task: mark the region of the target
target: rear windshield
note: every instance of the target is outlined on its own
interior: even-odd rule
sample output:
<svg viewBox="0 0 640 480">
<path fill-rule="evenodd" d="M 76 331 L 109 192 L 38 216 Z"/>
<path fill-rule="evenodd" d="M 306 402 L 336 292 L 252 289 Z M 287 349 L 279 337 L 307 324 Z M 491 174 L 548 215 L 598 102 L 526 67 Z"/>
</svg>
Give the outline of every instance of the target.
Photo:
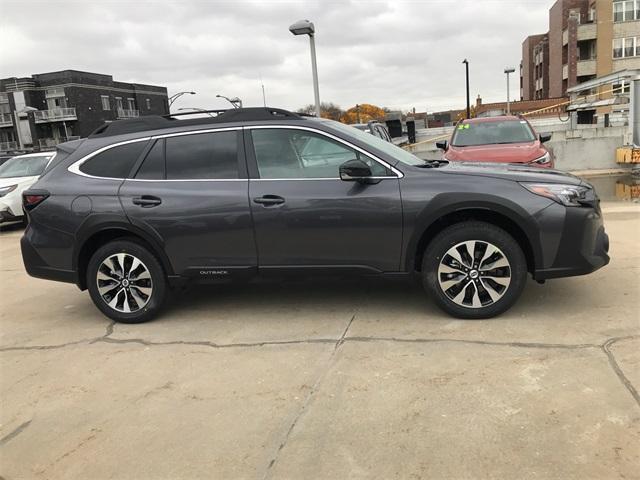
<svg viewBox="0 0 640 480">
<path fill-rule="evenodd" d="M 40 175 L 44 170 L 48 162 L 53 154 L 50 156 L 23 156 L 13 157 L 0 166 L 0 178 L 9 178 L 33 176 Z"/>
<path fill-rule="evenodd" d="M 458 147 L 482 145 L 493 144 L 504 144 L 530 142 L 535 140 L 535 136 L 532 130 L 526 121 L 490 121 L 492 122 L 470 123 L 459 124 L 456 128 L 452 140 L 452 145 Z"/>
</svg>

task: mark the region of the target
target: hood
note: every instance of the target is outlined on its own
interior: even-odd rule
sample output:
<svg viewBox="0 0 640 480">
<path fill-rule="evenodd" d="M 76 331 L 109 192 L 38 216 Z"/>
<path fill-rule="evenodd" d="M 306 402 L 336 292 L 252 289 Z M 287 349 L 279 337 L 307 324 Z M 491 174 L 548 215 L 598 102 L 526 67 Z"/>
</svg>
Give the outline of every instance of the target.
<svg viewBox="0 0 640 480">
<path fill-rule="evenodd" d="M 503 163 L 459 162 L 450 162 L 445 166 L 438 168 L 438 171 L 445 173 L 491 177 L 522 182 L 553 183 L 561 183 L 573 185 L 577 185 L 585 183 L 579 177 L 559 170 L 549 169 L 543 169 L 536 167 Z"/>
<path fill-rule="evenodd" d="M 38 176 L 27 176 L 25 177 L 16 177 L 4 178 L 0 178 L 0 187 L 2 187 L 19 184 L 30 181 L 33 182 L 37 181 Z"/>
<path fill-rule="evenodd" d="M 546 151 L 537 140 L 532 142 L 510 144 L 494 144 L 462 147 L 450 146 L 444 155 L 448 160 L 461 161 L 495 162 L 506 163 L 527 163 L 537 159 L 544 155 Z"/>
</svg>

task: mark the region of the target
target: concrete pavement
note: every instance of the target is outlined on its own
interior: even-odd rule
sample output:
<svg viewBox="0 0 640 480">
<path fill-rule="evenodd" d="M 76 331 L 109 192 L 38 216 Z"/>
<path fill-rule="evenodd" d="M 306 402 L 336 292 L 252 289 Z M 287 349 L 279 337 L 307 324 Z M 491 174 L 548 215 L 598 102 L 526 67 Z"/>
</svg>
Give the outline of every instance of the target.
<svg viewBox="0 0 640 480">
<path fill-rule="evenodd" d="M 640 478 L 640 317 L 638 312 L 640 265 L 640 207 L 607 205 L 604 218 L 612 243 L 610 265 L 592 275 L 537 284 L 531 281 L 517 305 L 499 319 L 462 322 L 440 313 L 415 284 L 374 280 L 292 282 L 197 288 L 181 294 L 160 319 L 144 325 L 114 325 L 95 310 L 87 294 L 72 286 L 29 278 L 23 270 L 18 245 L 21 230 L 14 228 L 0 232 L 0 388 L 0 476 L 6 480 L 39 478 L 118 479 L 238 478 L 545 478 Z"/>
</svg>

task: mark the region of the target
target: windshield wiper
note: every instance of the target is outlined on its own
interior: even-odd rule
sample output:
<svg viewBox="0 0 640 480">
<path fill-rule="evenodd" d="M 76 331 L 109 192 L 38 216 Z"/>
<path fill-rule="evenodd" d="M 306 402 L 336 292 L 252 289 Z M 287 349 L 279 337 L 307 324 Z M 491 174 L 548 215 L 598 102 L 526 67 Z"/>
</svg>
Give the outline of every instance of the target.
<svg viewBox="0 0 640 480">
<path fill-rule="evenodd" d="M 448 161 L 444 160 L 424 160 L 424 164 L 417 165 L 417 167 L 422 168 L 437 168 L 444 165 L 449 163 Z"/>
</svg>

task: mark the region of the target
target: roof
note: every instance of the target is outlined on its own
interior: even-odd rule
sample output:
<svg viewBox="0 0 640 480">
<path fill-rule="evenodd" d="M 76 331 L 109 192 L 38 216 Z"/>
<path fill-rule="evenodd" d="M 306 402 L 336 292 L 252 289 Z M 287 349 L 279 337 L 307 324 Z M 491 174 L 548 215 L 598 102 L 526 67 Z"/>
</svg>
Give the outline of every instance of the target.
<svg viewBox="0 0 640 480">
<path fill-rule="evenodd" d="M 223 110 L 195 111 L 186 113 L 162 116 L 158 115 L 149 115 L 136 118 L 105 123 L 88 136 L 90 138 L 99 138 L 130 133 L 188 126 L 250 121 L 287 120 L 302 120 L 303 116 L 281 109 L 266 107 L 257 107 Z M 190 116 L 198 114 L 207 114 L 211 116 L 203 118 L 178 119 L 182 116 Z"/>
</svg>

